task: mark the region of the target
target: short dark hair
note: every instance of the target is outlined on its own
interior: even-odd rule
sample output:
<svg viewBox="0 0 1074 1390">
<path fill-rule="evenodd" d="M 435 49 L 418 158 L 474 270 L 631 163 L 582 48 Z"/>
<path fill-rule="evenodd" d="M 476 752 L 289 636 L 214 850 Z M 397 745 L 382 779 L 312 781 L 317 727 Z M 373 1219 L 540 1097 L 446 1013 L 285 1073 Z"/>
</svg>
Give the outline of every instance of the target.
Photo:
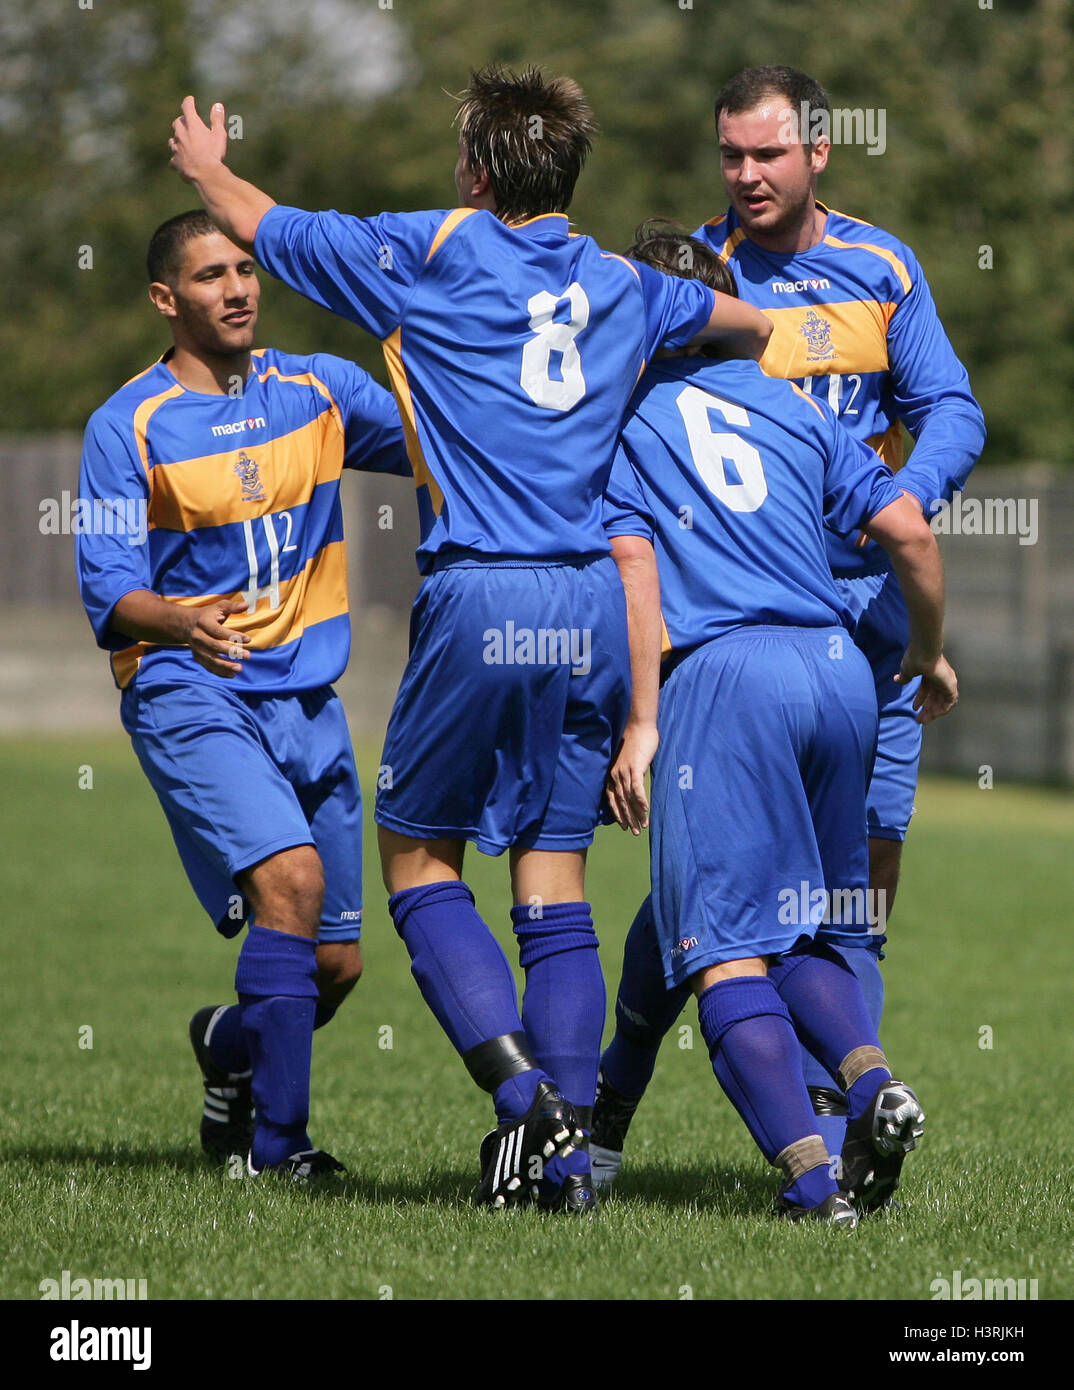
<svg viewBox="0 0 1074 1390">
<path fill-rule="evenodd" d="M 147 268 L 150 281 L 171 284 L 181 265 L 186 244 L 196 237 L 217 233 L 221 230 L 203 209 L 195 209 L 177 215 L 167 220 L 156 229 L 150 241 L 147 254 Z"/>
<path fill-rule="evenodd" d="M 629 257 L 667 274 L 686 279 L 698 279 L 712 289 L 737 298 L 738 292 L 732 273 L 726 263 L 705 242 L 693 237 L 677 223 L 665 219 L 653 218 L 639 224 L 635 232 L 635 241 L 625 254 Z"/>
<path fill-rule="evenodd" d="M 767 97 L 778 96 L 785 98 L 796 114 L 802 111 L 804 103 L 809 112 L 820 110 L 830 114 L 830 101 L 824 88 L 814 79 L 799 69 L 781 65 L 768 65 L 744 69 L 731 78 L 718 93 L 715 101 L 714 116 L 717 138 L 719 134 L 719 121 L 721 113 L 736 114 L 752 110 Z"/>
<path fill-rule="evenodd" d="M 459 97 L 458 119 L 462 146 L 472 170 L 487 173 L 502 221 L 567 210 L 597 127 L 581 87 L 569 77 L 547 78 L 538 67 L 528 67 L 518 74 L 493 63 L 471 73 L 470 85 Z"/>
</svg>

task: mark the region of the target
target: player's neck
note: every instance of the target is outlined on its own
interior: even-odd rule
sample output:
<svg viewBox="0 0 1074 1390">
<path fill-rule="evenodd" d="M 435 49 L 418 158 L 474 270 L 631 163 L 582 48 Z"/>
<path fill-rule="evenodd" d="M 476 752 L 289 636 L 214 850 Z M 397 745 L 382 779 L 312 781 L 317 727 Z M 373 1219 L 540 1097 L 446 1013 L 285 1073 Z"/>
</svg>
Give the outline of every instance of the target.
<svg viewBox="0 0 1074 1390">
<path fill-rule="evenodd" d="M 764 249 L 779 254 L 793 255 L 806 251 L 819 244 L 824 238 L 826 227 L 827 211 L 811 198 L 799 217 L 787 226 L 767 232 L 746 231 L 748 238 Z"/>
<path fill-rule="evenodd" d="M 182 386 L 199 394 L 214 394 L 238 396 L 250 372 L 251 352 L 219 355 L 193 352 L 177 344 L 166 359 L 166 365 Z"/>
</svg>

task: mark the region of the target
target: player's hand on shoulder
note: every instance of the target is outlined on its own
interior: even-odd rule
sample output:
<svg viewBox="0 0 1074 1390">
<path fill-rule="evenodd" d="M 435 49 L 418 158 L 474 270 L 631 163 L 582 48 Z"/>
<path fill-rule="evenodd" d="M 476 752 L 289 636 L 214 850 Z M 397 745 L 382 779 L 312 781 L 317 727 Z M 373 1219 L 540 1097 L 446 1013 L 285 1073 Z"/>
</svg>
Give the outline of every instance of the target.
<svg viewBox="0 0 1074 1390">
<path fill-rule="evenodd" d="M 227 627 L 226 620 L 230 615 L 247 610 L 247 604 L 238 600 L 220 600 L 210 606 L 192 610 L 190 631 L 187 641 L 198 664 L 215 675 L 230 679 L 242 671 L 241 663 L 248 658 L 247 644 L 250 640 L 248 636 Z"/>
<path fill-rule="evenodd" d="M 659 742 L 659 735 L 654 724 L 631 724 L 626 729 L 621 747 L 608 779 L 606 791 L 609 804 L 617 822 L 624 829 L 638 836 L 649 823 L 649 806 L 645 789 L 645 776 L 656 752 Z"/>
<path fill-rule="evenodd" d="M 904 657 L 900 671 L 895 678 L 897 683 L 906 684 L 916 676 L 921 675 L 921 684 L 913 703 L 919 723 L 926 724 L 948 713 L 958 701 L 957 674 L 943 655 L 933 662 L 925 662 L 917 659 L 912 651 L 908 650 Z"/>
</svg>

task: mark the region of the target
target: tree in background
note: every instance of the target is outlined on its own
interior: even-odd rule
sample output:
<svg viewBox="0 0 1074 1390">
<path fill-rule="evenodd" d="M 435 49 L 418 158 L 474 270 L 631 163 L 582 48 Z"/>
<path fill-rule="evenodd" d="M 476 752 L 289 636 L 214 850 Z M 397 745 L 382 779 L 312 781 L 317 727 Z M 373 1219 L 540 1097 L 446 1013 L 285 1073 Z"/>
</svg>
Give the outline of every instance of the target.
<svg viewBox="0 0 1074 1390">
<path fill-rule="evenodd" d="M 570 73 L 585 87 L 603 128 L 571 212 L 577 226 L 610 246 L 625 246 L 641 217 L 660 212 L 692 225 L 724 209 L 711 117 L 713 94 L 729 74 L 748 63 L 789 62 L 818 76 L 838 107 L 884 110 L 886 147 L 876 156 L 860 145 L 838 145 L 820 191 L 826 203 L 890 229 L 914 247 L 928 274 L 946 326 L 989 417 L 989 461 L 1067 460 L 1068 409 L 1058 385 L 1074 379 L 1074 148 L 1063 100 L 1070 87 L 1074 0 L 964 0 L 960 3 L 757 0 L 737 6 L 706 0 L 504 0 L 487 7 L 465 0 L 240 0 L 78 0 L 35 0 L 34 7 L 0 16 L 0 267 L 8 301 L 0 330 L 0 428 L 26 430 L 79 428 L 104 394 L 150 361 L 164 344 L 142 302 L 144 245 L 155 225 L 191 201 L 167 167 L 166 140 L 182 94 L 193 90 L 202 105 L 219 98 L 242 125 L 230 162 L 281 201 L 359 212 L 452 205 L 456 137 L 447 92 L 464 86 L 470 67 L 494 59 Z M 355 357 L 383 378 L 376 349 L 361 334 L 270 283 L 265 317 L 271 340 L 295 352 L 323 349 Z"/>
</svg>

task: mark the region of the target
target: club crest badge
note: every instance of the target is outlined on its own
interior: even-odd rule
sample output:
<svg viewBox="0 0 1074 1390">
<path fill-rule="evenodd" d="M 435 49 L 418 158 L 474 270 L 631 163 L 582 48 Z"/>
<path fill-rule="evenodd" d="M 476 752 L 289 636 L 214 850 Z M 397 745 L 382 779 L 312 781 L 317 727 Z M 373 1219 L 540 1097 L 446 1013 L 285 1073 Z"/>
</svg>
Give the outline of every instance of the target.
<svg viewBox="0 0 1074 1390">
<path fill-rule="evenodd" d="M 235 474 L 239 477 L 242 489 L 241 501 L 257 501 L 264 500 L 266 496 L 259 474 L 259 465 L 243 449 L 240 453 L 234 469 Z"/>
<path fill-rule="evenodd" d="M 837 356 L 831 340 L 831 325 L 829 321 L 818 315 L 815 309 L 810 309 L 801 325 L 799 330 L 805 338 L 808 346 L 807 361 L 811 362 L 832 360 Z"/>
</svg>

